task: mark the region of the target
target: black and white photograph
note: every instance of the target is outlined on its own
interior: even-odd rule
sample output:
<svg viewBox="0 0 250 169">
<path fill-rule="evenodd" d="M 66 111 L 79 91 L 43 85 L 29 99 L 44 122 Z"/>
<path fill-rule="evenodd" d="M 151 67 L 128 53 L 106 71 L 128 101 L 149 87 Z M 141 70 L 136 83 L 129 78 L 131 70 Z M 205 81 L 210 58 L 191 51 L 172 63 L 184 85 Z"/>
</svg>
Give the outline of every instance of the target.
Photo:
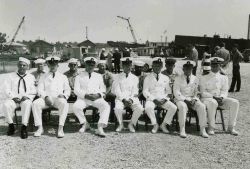
<svg viewBox="0 0 250 169">
<path fill-rule="evenodd" d="M 250 169 L 250 164 L 250 7 L 250 0 L 70 0 L 0 0 L 0 169 Z"/>
</svg>

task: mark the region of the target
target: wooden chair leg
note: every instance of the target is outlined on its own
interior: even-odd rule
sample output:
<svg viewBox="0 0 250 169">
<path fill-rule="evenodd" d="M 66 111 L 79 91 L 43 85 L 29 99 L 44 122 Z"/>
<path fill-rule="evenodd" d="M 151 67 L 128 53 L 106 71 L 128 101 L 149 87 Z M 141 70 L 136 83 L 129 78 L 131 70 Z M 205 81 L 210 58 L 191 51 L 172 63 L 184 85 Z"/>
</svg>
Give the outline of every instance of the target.
<svg viewBox="0 0 250 169">
<path fill-rule="evenodd" d="M 199 122 L 199 120 L 197 112 L 195 112 L 196 124 L 197 131 L 200 131 Z"/>
<path fill-rule="evenodd" d="M 220 110 L 221 117 L 222 125 L 223 130 L 225 131 L 225 125 L 224 121 L 223 112 L 224 111 Z"/>
<path fill-rule="evenodd" d="M 18 127 L 18 123 L 17 110 L 15 110 L 14 114 L 15 112 L 15 115 L 16 127 Z"/>
</svg>

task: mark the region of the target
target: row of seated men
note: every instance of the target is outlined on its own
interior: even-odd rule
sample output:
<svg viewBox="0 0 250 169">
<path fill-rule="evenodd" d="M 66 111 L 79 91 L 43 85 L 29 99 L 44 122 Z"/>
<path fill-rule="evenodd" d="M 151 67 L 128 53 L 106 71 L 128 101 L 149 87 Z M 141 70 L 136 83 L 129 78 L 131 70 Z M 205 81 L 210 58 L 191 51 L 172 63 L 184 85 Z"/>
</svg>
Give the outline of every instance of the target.
<svg viewBox="0 0 250 169">
<path fill-rule="evenodd" d="M 17 72 L 11 73 L 5 83 L 5 91 L 9 99 L 3 104 L 3 109 L 7 121 L 9 125 L 7 134 L 12 136 L 15 132 L 13 121 L 14 112 L 17 107 L 21 107 L 22 119 L 21 134 L 21 138 L 28 138 L 27 128 L 26 130 L 31 111 L 33 114 L 35 124 L 38 128 L 33 136 L 40 137 L 44 132 L 42 121 L 42 110 L 49 107 L 54 107 L 58 109 L 59 117 L 59 125 L 57 135 L 60 138 L 64 137 L 64 132 L 63 128 L 66 120 L 69 109 L 69 104 L 67 101 L 71 95 L 71 99 L 77 98 L 73 105 L 73 111 L 80 123 L 80 128 L 79 132 L 83 133 L 90 128 L 85 116 L 83 109 L 89 106 L 96 107 L 99 111 L 99 119 L 96 134 L 105 137 L 104 129 L 108 124 L 111 106 L 107 101 L 109 97 L 115 98 L 114 111 L 119 124 L 116 130 L 118 132 L 123 131 L 123 114 L 127 106 L 133 111 L 131 120 L 128 125 L 130 132 L 135 132 L 135 126 L 140 116 L 145 112 L 149 118 L 153 126 L 152 133 L 156 133 L 160 129 L 164 133 L 169 133 L 168 127 L 171 123 L 176 111 L 178 114 L 178 119 L 180 130 L 180 136 L 184 138 L 187 137 L 185 130 L 186 115 L 189 109 L 195 110 L 198 114 L 200 130 L 200 135 L 205 138 L 214 135 L 215 123 L 215 116 L 218 106 L 223 106 L 223 108 L 229 110 L 228 132 L 233 135 L 239 135 L 235 129 L 236 121 L 239 108 L 239 101 L 228 97 L 228 77 L 220 73 L 220 65 L 223 60 L 217 57 L 211 58 L 211 70 L 209 74 L 204 75 L 199 78 L 191 74 L 196 62 L 187 59 L 183 65 L 183 74 L 179 75 L 175 75 L 173 70 L 176 60 L 171 58 L 165 60 L 166 70 L 162 71 L 163 65 L 163 59 L 157 57 L 152 59 L 152 72 L 139 78 L 135 74 L 131 73 L 133 62 L 130 58 L 122 58 L 121 62 L 123 68 L 123 72 L 117 75 L 111 80 L 110 73 L 106 72 L 104 64 L 100 61 L 98 73 L 93 71 L 98 63 L 97 59 L 93 57 L 88 57 L 84 59 L 85 65 L 85 71 L 80 73 L 76 71 L 77 63 L 77 59 L 70 59 L 69 64 L 70 70 L 64 74 L 58 71 L 60 57 L 50 56 L 45 59 L 49 69 L 47 73 L 38 68 L 44 64 L 45 60 L 39 59 L 35 62 L 38 66 L 37 71 L 31 74 L 27 72 L 30 62 L 28 59 L 21 57 L 19 59 Z M 167 111 L 162 123 L 158 124 L 156 119 L 155 110 L 157 106 Z M 142 95 L 146 99 L 144 108 L 139 100 Z M 207 122 L 208 126 L 206 131 Z"/>
</svg>

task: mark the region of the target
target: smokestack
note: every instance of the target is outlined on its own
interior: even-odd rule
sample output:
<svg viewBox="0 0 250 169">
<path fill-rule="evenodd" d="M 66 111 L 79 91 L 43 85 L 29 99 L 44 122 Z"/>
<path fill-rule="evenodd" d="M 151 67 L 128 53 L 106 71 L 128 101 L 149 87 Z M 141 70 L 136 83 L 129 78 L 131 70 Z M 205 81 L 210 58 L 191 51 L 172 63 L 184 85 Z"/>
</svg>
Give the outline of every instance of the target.
<svg viewBox="0 0 250 169">
<path fill-rule="evenodd" d="M 249 15 L 248 28 L 248 32 L 247 39 L 250 40 L 250 15 Z"/>
</svg>

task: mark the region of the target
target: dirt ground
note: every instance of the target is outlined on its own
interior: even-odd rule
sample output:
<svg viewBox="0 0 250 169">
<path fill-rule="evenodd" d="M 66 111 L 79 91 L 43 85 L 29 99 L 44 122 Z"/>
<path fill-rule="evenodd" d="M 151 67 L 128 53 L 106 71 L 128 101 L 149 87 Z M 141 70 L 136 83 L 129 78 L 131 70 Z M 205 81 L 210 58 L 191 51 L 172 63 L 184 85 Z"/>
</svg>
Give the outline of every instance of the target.
<svg viewBox="0 0 250 169">
<path fill-rule="evenodd" d="M 187 126 L 188 137 L 185 139 L 180 138 L 176 132 L 169 134 L 164 134 L 160 132 L 156 134 L 152 134 L 148 131 L 146 131 L 144 126 L 140 124 L 138 132 L 132 134 L 126 131 L 122 133 L 118 134 L 114 131 L 114 125 L 110 125 L 106 130 L 108 134 L 106 138 L 95 137 L 93 129 L 89 132 L 82 134 L 78 132 L 79 126 L 71 118 L 70 122 L 67 122 L 65 128 L 65 137 L 61 139 L 56 138 L 55 134 L 57 129 L 57 116 L 52 116 L 52 120 L 45 126 L 46 130 L 45 134 L 38 138 L 33 137 L 33 133 L 30 131 L 28 139 L 23 140 L 19 137 L 20 133 L 18 132 L 12 137 L 6 136 L 7 125 L 4 122 L 3 118 L 0 119 L 0 169 L 64 169 L 68 168 L 73 169 L 102 169 L 129 168 L 133 169 L 142 168 L 155 168 L 175 168 L 179 169 L 186 168 L 198 169 L 205 168 L 214 168 L 248 169 L 250 165 L 250 134 L 249 130 L 250 126 L 250 103 L 249 99 L 250 89 L 250 64 L 241 63 L 242 83 L 242 90 L 238 93 L 230 93 L 230 97 L 236 98 L 240 100 L 240 109 L 238 117 L 237 129 L 241 134 L 236 137 L 223 132 L 220 124 L 217 124 L 216 134 L 206 139 L 199 136 L 194 124 L 191 127 Z M 227 123 L 228 114 L 225 110 L 224 116 Z M 229 76 L 231 83 L 231 74 Z M 220 117 L 216 120 L 220 121 Z"/>
</svg>

